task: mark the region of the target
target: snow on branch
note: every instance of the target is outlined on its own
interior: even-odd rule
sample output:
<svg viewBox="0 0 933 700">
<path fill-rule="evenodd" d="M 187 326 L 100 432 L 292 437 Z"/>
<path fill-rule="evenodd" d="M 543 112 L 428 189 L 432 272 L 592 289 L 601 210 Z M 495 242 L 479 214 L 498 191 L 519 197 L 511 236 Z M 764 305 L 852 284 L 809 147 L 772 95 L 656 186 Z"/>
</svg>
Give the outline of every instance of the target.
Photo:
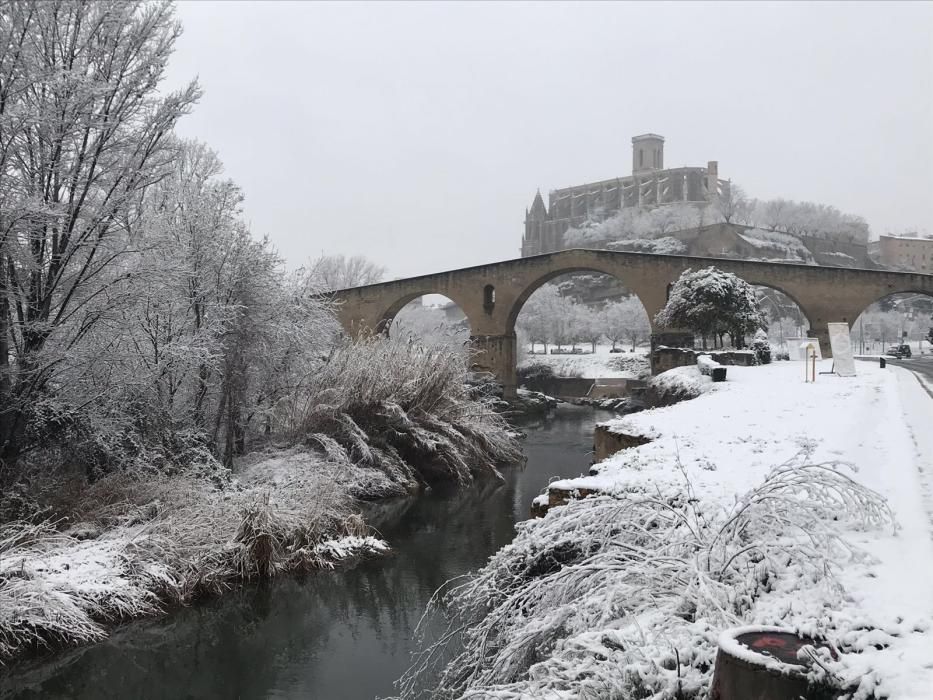
<svg viewBox="0 0 933 700">
<path fill-rule="evenodd" d="M 860 552 L 842 536 L 845 526 L 874 528 L 893 525 L 893 515 L 882 497 L 846 476 L 842 464 L 780 465 L 759 486 L 738 498 L 729 511 L 699 500 L 686 476 L 682 487 L 664 491 L 639 488 L 620 497 L 596 496 L 553 509 L 545 518 L 522 523 L 515 541 L 497 553 L 481 571 L 464 581 L 452 582 L 435 595 L 431 611 L 447 617 L 447 634 L 437 644 L 427 644 L 400 682 L 401 697 L 472 698 L 579 697 L 705 698 L 712 670 L 718 632 L 725 627 L 755 621 L 754 602 L 772 590 L 819 587 L 827 601 L 842 594 L 832 578 L 832 570 Z"/>
</svg>

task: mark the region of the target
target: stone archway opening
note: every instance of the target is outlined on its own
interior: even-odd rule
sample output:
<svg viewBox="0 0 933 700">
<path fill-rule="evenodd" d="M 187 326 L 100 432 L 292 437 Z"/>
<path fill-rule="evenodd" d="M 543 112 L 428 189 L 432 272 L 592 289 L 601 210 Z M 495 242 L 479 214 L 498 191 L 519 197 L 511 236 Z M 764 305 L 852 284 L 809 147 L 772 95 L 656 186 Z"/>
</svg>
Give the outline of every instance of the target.
<svg viewBox="0 0 933 700">
<path fill-rule="evenodd" d="M 398 310 L 391 319 L 386 319 L 385 330 L 393 337 L 403 337 L 412 342 L 427 346 L 441 344 L 467 351 L 470 338 L 470 323 L 465 313 L 458 304 L 446 296 L 437 294 L 426 294 L 411 299 Z"/>
<path fill-rule="evenodd" d="M 646 373 L 648 365 L 647 355 L 650 348 L 651 322 L 642 301 L 612 275 L 599 272 L 577 272 L 557 276 L 543 282 L 522 302 L 514 321 L 517 344 L 518 373 L 520 378 L 531 373 L 549 371 L 558 376 L 591 379 L 637 377 Z"/>
<path fill-rule="evenodd" d="M 777 288 L 761 285 L 752 285 L 758 299 L 760 308 L 766 319 L 768 340 L 774 353 L 786 353 L 793 357 L 800 342 L 809 336 L 811 324 L 800 305 L 789 295 Z"/>
<path fill-rule="evenodd" d="M 865 308 L 850 327 L 852 347 L 859 354 L 883 354 L 895 346 L 908 345 L 911 349 L 912 354 L 927 355 L 933 353 L 933 294 L 905 292 L 888 295 L 876 301 Z"/>
</svg>

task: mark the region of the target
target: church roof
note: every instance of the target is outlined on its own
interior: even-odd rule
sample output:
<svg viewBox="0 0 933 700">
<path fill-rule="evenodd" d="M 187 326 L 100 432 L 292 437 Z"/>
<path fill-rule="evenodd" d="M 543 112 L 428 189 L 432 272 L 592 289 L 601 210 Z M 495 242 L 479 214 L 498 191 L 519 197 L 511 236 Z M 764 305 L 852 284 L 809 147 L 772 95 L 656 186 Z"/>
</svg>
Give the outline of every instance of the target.
<svg viewBox="0 0 933 700">
<path fill-rule="evenodd" d="M 540 192 L 540 190 L 538 190 L 533 201 L 531 208 L 531 213 L 542 212 L 546 213 L 547 210 Z"/>
</svg>

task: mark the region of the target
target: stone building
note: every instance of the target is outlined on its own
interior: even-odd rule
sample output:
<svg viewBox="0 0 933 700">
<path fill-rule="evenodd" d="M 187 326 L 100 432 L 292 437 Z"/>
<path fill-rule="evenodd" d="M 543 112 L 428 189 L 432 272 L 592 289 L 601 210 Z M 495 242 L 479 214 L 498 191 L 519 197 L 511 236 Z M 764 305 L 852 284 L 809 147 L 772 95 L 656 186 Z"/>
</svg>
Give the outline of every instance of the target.
<svg viewBox="0 0 933 700">
<path fill-rule="evenodd" d="M 877 262 L 887 268 L 898 270 L 933 274 L 933 237 L 922 237 L 915 234 L 908 234 L 903 236 L 881 235 L 878 241 L 870 243 L 870 251 Z"/>
<path fill-rule="evenodd" d="M 664 137 L 650 133 L 632 137 L 632 172 L 630 176 L 611 179 L 550 191 L 546 207 L 539 191 L 536 195 L 530 209 L 526 210 L 525 227 L 521 253 L 523 257 L 565 249 L 564 234 L 570 228 L 579 226 L 589 219 L 604 219 L 623 208 L 641 206 L 647 207 L 684 202 L 707 203 L 711 197 L 728 186 L 728 182 L 718 179 L 718 161 L 709 161 L 705 167 L 664 168 Z"/>
</svg>

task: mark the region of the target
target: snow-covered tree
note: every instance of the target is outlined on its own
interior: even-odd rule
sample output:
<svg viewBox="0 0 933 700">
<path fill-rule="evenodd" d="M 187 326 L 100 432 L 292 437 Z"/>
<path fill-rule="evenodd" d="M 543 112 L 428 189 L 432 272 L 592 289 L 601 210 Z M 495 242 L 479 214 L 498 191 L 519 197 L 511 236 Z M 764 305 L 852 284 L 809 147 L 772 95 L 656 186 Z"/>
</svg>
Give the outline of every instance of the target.
<svg viewBox="0 0 933 700">
<path fill-rule="evenodd" d="M 730 334 L 734 347 L 743 347 L 744 336 L 766 326 L 765 319 L 759 307 L 759 303 L 753 287 L 733 274 L 710 267 L 694 272 L 688 268 L 673 285 L 667 304 L 657 315 L 655 321 L 663 327 L 688 329 L 702 336 L 704 348 L 708 337 L 721 339 L 724 334 Z"/>
<path fill-rule="evenodd" d="M 596 346 L 603 336 L 604 323 L 599 313 L 592 308 L 579 304 L 575 304 L 574 317 L 577 322 L 577 339 L 590 343 L 592 352 L 596 353 Z"/>
<path fill-rule="evenodd" d="M 635 350 L 637 343 L 645 339 L 650 333 L 650 322 L 642 304 L 635 296 L 629 296 L 617 302 L 613 302 L 606 305 L 600 314 L 604 324 L 604 333 L 612 344 L 613 350 L 621 340 L 629 340 L 633 351 Z"/>
<path fill-rule="evenodd" d="M 779 198 L 771 200 L 751 200 L 749 224 L 773 231 L 781 231 L 797 236 L 806 236 L 858 243 L 867 243 L 870 232 L 867 224 L 862 217 L 844 213 L 832 206 L 810 202 L 798 202 Z"/>
<path fill-rule="evenodd" d="M 11 0 L 0 9 L 0 201 L 0 461 L 13 462 L 22 448 L 29 412 L 65 367 L 85 360 L 83 341 L 123 297 L 120 290 L 129 273 L 121 263 L 135 246 L 133 235 L 143 191 L 170 172 L 175 154 L 169 134 L 199 95 L 195 82 L 175 93 L 156 91 L 179 31 L 171 4 L 109 1 L 80 3 L 57 0 L 39 3 Z"/>
<path fill-rule="evenodd" d="M 719 215 L 725 223 L 734 223 L 743 224 L 750 223 L 753 207 L 740 185 L 729 182 L 720 189 L 714 200 L 714 206 Z"/>
<path fill-rule="evenodd" d="M 324 255 L 308 263 L 301 271 L 307 285 L 311 288 L 317 290 L 331 291 L 378 283 L 385 275 L 385 268 L 374 263 L 363 256 Z"/>
</svg>

